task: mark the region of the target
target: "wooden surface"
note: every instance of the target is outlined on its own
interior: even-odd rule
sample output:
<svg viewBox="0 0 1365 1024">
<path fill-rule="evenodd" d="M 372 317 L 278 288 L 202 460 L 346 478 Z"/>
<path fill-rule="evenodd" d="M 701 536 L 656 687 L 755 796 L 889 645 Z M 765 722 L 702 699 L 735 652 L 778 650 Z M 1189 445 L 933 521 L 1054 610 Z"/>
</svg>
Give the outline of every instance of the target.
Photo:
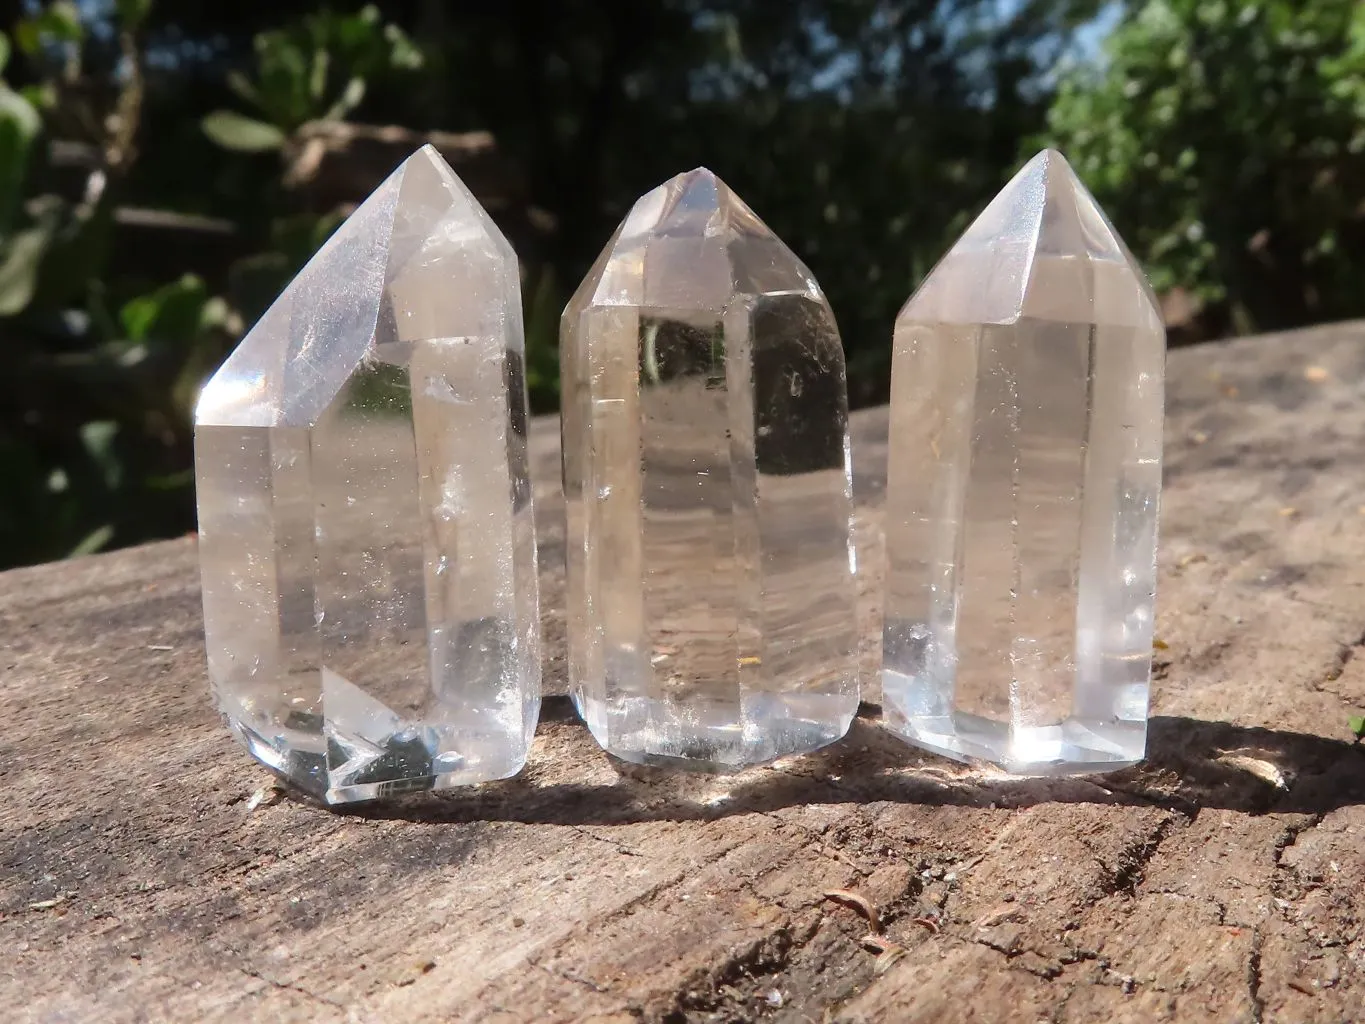
<svg viewBox="0 0 1365 1024">
<path fill-rule="evenodd" d="M 474 792 L 339 815 L 281 794 L 219 725 L 208 703 L 193 540 L 0 574 L 0 1020 L 26 1022 L 251 1022 L 638 1021 L 1319 1022 L 1365 1020 L 1365 749 L 1351 745 L 1347 719 L 1365 697 L 1365 467 L 1365 324 L 1179 351 L 1172 355 L 1158 632 L 1161 638 L 1150 761 L 1138 769 L 1094 779 L 1012 782 L 911 751 L 861 719 L 845 741 L 818 755 L 724 779 L 618 767 L 601 754 L 559 698 L 549 700 L 531 763 L 522 778 Z M 554 424 L 536 424 L 550 689 L 563 689 L 561 534 L 555 488 Z M 871 659 L 884 412 L 857 418 L 863 608 Z M 885 953 L 866 948 L 864 916 L 822 894 L 854 889 L 879 910 Z"/>
</svg>

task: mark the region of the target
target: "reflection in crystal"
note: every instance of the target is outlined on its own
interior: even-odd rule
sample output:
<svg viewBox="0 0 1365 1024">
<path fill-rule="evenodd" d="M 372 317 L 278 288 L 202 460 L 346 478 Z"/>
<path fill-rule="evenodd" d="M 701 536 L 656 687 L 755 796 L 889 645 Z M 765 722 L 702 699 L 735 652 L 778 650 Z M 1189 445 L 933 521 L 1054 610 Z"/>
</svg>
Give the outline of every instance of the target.
<svg viewBox="0 0 1365 1024">
<path fill-rule="evenodd" d="M 1122 242 L 1061 157 L 1048 151 L 1027 165 L 970 228 L 901 311 L 895 330 L 887 507 L 887 567 L 883 689 L 888 726 L 921 746 L 961 759 L 983 758 L 1020 773 L 1049 774 L 1106 770 L 1141 760 L 1145 748 L 1163 413 L 1164 333 L 1155 300 Z"/>
<path fill-rule="evenodd" d="M 817 748 L 844 734 L 857 707 L 846 392 L 842 348 L 827 304 L 807 270 L 765 226 L 708 171 L 683 175 L 640 200 L 565 312 L 562 337 L 563 451 L 568 530 L 570 680 L 575 703 L 600 744 L 629 760 L 725 770 Z"/>
<path fill-rule="evenodd" d="M 527 458 L 523 347 L 517 262 L 505 240 L 437 153 L 427 148 L 412 157 L 350 218 L 271 308 L 204 389 L 196 416 L 196 464 L 207 643 L 215 700 L 236 734 L 265 764 L 332 803 L 361 800 L 416 788 L 441 788 L 513 775 L 524 762 L 539 706 L 537 578 Z"/>
</svg>

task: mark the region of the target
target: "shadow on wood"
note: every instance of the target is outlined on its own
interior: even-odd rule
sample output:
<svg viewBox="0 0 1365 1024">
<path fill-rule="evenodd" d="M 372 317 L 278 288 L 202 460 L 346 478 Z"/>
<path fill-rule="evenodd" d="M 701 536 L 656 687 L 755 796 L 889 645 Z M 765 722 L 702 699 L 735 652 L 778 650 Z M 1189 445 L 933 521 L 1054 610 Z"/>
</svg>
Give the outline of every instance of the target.
<svg viewBox="0 0 1365 1024">
<path fill-rule="evenodd" d="M 385 805 L 360 805 L 341 812 L 353 816 L 434 824 L 487 821 L 580 825 L 707 820 L 810 804 L 892 803 L 1016 808 L 1045 803 L 1148 805 L 1190 813 L 1206 807 L 1251 812 L 1321 812 L 1365 802 L 1365 747 L 1315 736 L 1178 717 L 1152 718 L 1148 759 L 1138 767 L 1102 776 L 1022 779 L 956 763 L 908 746 L 862 717 L 844 740 L 820 752 L 728 776 L 680 773 L 628 764 L 607 758 L 575 719 L 567 697 L 547 697 L 541 730 L 557 749 L 556 758 L 586 767 L 596 759 L 610 763 L 613 781 L 584 783 L 544 780 L 534 762 L 521 777 L 462 793 L 421 796 Z"/>
</svg>

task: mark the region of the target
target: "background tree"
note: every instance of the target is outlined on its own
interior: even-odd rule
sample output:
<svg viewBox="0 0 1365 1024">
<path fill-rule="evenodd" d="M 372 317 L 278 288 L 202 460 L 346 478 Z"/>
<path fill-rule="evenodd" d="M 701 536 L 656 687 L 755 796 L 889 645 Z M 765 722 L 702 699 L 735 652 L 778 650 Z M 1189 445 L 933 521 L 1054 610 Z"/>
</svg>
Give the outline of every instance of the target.
<svg viewBox="0 0 1365 1024">
<path fill-rule="evenodd" d="M 1281 0 L 1243 4 L 1197 0 L 1152 0 L 1135 9 L 1108 38 L 1102 65 L 1081 68 L 1064 78 L 1050 112 L 1049 130 L 1146 264 L 1157 290 L 1185 289 L 1206 307 L 1211 329 L 1243 333 L 1361 315 L 1365 310 L 1360 283 L 1365 251 L 1365 8 L 1353 0 L 1319 0 L 1310 4 Z"/>
<path fill-rule="evenodd" d="M 497 5 L 401 0 L 371 6 L 199 0 L 0 0 L 0 334 L 8 364 L 0 382 L 0 567 L 181 533 L 193 528 L 190 410 L 199 384 L 345 213 L 419 140 L 441 144 L 517 245 L 524 264 L 529 378 L 537 410 L 556 407 L 556 329 L 561 306 L 636 196 L 677 172 L 704 163 L 725 178 L 817 273 L 840 320 L 856 404 L 885 399 L 893 315 L 950 241 L 1042 139 L 1061 143 L 1165 290 L 1183 289 L 1205 303 L 1202 332 L 1290 325 L 1365 312 L 1359 288 L 1365 109 L 1365 15 L 1349 0 L 1237 4 L 1216 0 L 1164 0 L 1117 7 L 1094 0 L 681 0 L 505 0 Z M 1101 13 L 1118 24 L 1098 59 L 1093 44 Z"/>
</svg>

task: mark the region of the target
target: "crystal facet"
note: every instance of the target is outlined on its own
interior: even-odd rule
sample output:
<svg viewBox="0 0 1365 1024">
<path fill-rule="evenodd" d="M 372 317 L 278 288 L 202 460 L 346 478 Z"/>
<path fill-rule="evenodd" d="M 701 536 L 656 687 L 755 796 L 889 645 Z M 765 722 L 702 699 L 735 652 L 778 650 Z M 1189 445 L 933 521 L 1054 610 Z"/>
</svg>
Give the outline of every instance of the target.
<svg viewBox="0 0 1365 1024">
<path fill-rule="evenodd" d="M 917 745 L 961 759 L 984 759 L 1021 774 L 1059 774 L 1116 769 L 1144 755 L 1152 642 L 1158 502 L 1161 478 L 1165 336 L 1157 304 L 1138 265 L 1062 156 L 1046 150 L 1026 165 L 977 219 L 901 311 L 895 328 L 886 524 L 887 558 L 883 687 L 887 726 Z"/>
<path fill-rule="evenodd" d="M 203 595 L 210 678 L 216 703 L 236 735 L 259 760 L 330 803 L 346 803 L 413 789 L 443 788 L 510 776 L 522 767 L 538 715 L 540 680 L 537 568 L 526 447 L 526 404 L 518 263 L 507 241 L 436 151 L 428 147 L 413 155 L 350 217 L 279 297 L 203 390 L 196 412 L 195 441 Z"/>
<path fill-rule="evenodd" d="M 563 461 L 568 527 L 568 624 L 571 695 L 597 741 L 611 753 L 631 761 L 725 771 L 820 747 L 844 735 L 857 709 L 855 592 L 844 358 L 834 318 L 813 276 L 784 244 L 713 174 L 701 169 L 678 176 L 638 200 L 564 313 L 561 334 Z"/>
</svg>

